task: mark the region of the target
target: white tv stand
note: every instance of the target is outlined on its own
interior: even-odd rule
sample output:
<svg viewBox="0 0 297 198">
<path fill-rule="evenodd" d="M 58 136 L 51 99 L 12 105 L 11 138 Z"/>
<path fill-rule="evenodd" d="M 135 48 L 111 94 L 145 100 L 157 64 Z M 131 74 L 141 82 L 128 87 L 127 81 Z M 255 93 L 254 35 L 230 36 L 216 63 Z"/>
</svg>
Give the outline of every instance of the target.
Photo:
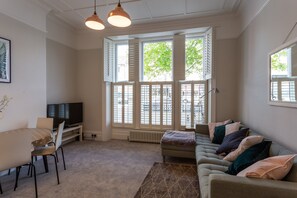
<svg viewBox="0 0 297 198">
<path fill-rule="evenodd" d="M 76 140 L 74 139 L 77 137 L 79 137 L 79 141 L 82 141 L 82 125 L 78 125 L 78 126 L 71 127 L 69 128 L 65 128 L 63 131 L 62 141 L 63 143 L 72 139 Z"/>
</svg>

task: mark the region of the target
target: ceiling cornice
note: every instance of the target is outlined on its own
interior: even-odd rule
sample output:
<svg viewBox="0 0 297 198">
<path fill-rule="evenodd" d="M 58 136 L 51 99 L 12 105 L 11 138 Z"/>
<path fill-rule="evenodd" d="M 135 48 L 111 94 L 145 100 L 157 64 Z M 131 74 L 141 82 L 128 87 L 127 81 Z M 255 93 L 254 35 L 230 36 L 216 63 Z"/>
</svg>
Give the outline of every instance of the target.
<svg viewBox="0 0 297 198">
<path fill-rule="evenodd" d="M 270 1 L 271 0 L 241 0 L 237 13 L 238 18 L 239 20 L 240 30 L 240 34 L 246 30 L 246 29 L 249 25 L 266 6 Z"/>
<path fill-rule="evenodd" d="M 36 0 L 21 1 L 17 0 L 1 0 L 0 12 L 8 16 L 28 25 L 43 32 L 46 32 L 46 16 L 49 10 L 43 6 Z"/>
</svg>

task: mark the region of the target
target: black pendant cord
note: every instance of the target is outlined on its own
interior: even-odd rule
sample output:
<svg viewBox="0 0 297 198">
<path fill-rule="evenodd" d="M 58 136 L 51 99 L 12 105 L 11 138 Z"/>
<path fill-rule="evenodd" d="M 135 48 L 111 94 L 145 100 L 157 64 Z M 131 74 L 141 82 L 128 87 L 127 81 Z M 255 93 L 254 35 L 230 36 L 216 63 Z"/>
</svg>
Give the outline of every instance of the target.
<svg viewBox="0 0 297 198">
<path fill-rule="evenodd" d="M 94 0 L 94 14 L 98 14 L 96 12 L 96 0 Z"/>
</svg>

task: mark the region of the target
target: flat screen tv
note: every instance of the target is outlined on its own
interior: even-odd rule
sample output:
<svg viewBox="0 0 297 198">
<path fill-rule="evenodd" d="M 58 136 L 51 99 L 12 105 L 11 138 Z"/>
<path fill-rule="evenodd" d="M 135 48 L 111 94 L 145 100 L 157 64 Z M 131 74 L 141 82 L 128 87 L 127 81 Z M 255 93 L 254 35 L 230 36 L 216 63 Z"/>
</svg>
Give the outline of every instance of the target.
<svg viewBox="0 0 297 198">
<path fill-rule="evenodd" d="M 81 102 L 77 102 L 79 103 L 70 103 L 52 104 L 48 104 L 47 107 L 47 117 L 55 119 L 54 120 L 54 128 L 58 128 L 58 126 L 61 122 L 65 121 L 65 127 L 70 127 L 78 125 L 83 122 L 83 103 Z"/>
</svg>

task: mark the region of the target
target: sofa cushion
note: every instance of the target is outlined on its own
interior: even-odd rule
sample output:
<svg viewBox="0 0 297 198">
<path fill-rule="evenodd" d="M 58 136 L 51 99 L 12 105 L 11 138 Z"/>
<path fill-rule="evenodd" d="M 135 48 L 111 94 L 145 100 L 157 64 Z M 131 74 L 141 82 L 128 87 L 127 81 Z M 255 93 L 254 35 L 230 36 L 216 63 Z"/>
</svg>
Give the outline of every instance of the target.
<svg viewBox="0 0 297 198">
<path fill-rule="evenodd" d="M 195 136 L 196 141 L 196 145 L 204 144 L 208 144 L 209 146 L 209 144 L 213 144 L 210 139 L 209 136 L 209 135 L 202 134 L 196 133 Z"/>
<path fill-rule="evenodd" d="M 244 128 L 236 132 L 234 132 L 224 137 L 224 138 L 222 143 L 216 151 L 216 154 L 223 154 L 221 153 L 227 154 L 231 152 L 233 150 L 237 149 L 241 141 L 245 138 L 247 134 L 249 129 L 248 128 Z"/>
<path fill-rule="evenodd" d="M 216 165 L 212 164 L 201 164 L 199 165 L 198 166 L 198 172 L 200 191 L 201 195 L 200 198 L 208 198 L 209 196 L 209 175 L 212 174 L 226 174 L 224 173 L 227 169 L 227 167 L 225 166 Z"/>
<path fill-rule="evenodd" d="M 215 127 L 214 137 L 213 138 L 212 143 L 219 144 L 221 144 L 225 136 L 225 133 L 226 125 L 223 125 Z"/>
<path fill-rule="evenodd" d="M 215 127 L 214 136 L 212 140 L 212 143 L 221 144 L 225 136 L 237 131 L 238 131 L 241 125 L 240 126 L 240 122 L 236 122 L 234 123 L 228 123 L 223 125 L 217 126 Z"/>
<path fill-rule="evenodd" d="M 276 156 L 267 158 L 259 161 L 243 170 L 237 174 L 237 176 L 248 177 L 266 179 L 280 180 L 284 178 L 290 170 L 293 164 L 293 160 L 296 155 L 279 155 L 281 156 Z"/>
<path fill-rule="evenodd" d="M 209 136 L 211 141 L 213 140 L 215 129 L 215 127 L 223 125 L 234 122 L 230 119 L 228 120 L 226 120 L 222 122 L 213 122 L 208 124 L 209 132 Z"/>
<path fill-rule="evenodd" d="M 252 135 L 254 136 L 249 136 L 243 139 L 239 145 L 237 149 L 229 153 L 224 159 L 225 160 L 229 161 L 233 161 L 241 154 L 246 150 L 252 146 L 259 143 L 263 141 L 264 138 L 265 137 L 256 135 L 258 136 Z"/>
<path fill-rule="evenodd" d="M 291 182 L 297 182 L 297 163 L 295 162 L 292 167 L 288 174 L 286 176 L 283 180 Z M 295 159 L 296 161 L 296 158 Z"/>
<path fill-rule="evenodd" d="M 226 127 L 225 136 L 226 136 L 234 132 L 238 131 L 241 125 L 240 122 L 235 122 L 231 124 L 227 124 Z"/>
<path fill-rule="evenodd" d="M 205 163 L 221 165 L 226 166 L 228 166 L 232 163 L 225 160 L 223 160 L 223 156 L 222 156 L 215 154 L 217 147 L 216 145 L 199 145 L 197 146 L 196 147 L 195 153 L 196 155 L 196 162 L 197 164 L 201 164 Z"/>
<path fill-rule="evenodd" d="M 239 172 L 258 161 L 267 158 L 269 155 L 269 151 L 271 143 L 270 141 L 264 141 L 251 147 L 245 151 L 240 155 L 237 158 L 228 168 L 228 170 L 226 173 L 233 175 L 237 175 Z"/>
</svg>

